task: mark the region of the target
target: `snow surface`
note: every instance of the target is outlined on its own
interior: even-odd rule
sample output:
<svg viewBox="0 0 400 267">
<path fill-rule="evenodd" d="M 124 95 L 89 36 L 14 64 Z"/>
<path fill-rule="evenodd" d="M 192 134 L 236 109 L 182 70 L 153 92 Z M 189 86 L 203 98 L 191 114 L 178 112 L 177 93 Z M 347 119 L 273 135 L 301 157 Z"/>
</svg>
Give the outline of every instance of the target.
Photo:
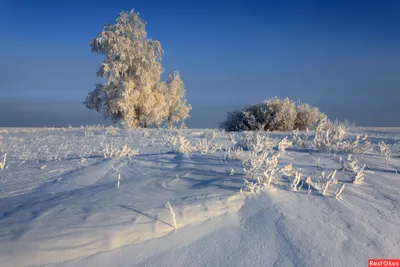
<svg viewBox="0 0 400 267">
<path fill-rule="evenodd" d="M 325 197 L 315 187 L 309 196 L 305 186 L 295 193 L 287 187 L 276 186 L 255 194 L 240 191 L 245 185 L 243 167 L 239 160 L 225 160 L 221 151 L 211 154 L 175 154 L 161 142 L 167 130 L 150 130 L 114 131 L 100 128 L 66 129 L 39 128 L 31 129 L 4 129 L 0 130 L 0 155 L 7 153 L 6 167 L 0 171 L 0 266 L 7 266 L 167 266 L 366 266 L 369 258 L 399 258 L 400 246 L 400 157 L 394 153 L 387 167 L 384 158 L 374 151 L 363 155 L 355 155 L 375 173 L 366 175 L 361 185 L 352 184 L 350 176 L 346 171 L 338 171 L 337 179 L 347 184 L 339 201 L 334 196 L 337 187 L 332 186 Z M 337 155 L 326 153 L 314 153 L 307 149 L 289 149 L 280 160 L 279 165 L 292 163 L 294 168 L 301 169 L 303 176 L 317 177 L 321 171 L 330 172 L 340 168 Z M 367 132 L 374 145 L 381 141 L 394 145 L 399 141 L 400 128 L 386 129 L 355 128 L 356 132 Z M 215 142 L 229 144 L 229 134 L 201 129 L 183 130 L 183 134 L 193 143 L 206 137 Z M 140 150 L 140 154 L 131 158 L 123 157 L 104 158 L 101 148 L 102 142 L 118 146 L 129 145 Z M 175 211 L 178 230 L 174 230 L 172 218 L 165 206 L 168 201 Z M 271 137 L 279 139 L 291 133 L 273 133 Z"/>
</svg>

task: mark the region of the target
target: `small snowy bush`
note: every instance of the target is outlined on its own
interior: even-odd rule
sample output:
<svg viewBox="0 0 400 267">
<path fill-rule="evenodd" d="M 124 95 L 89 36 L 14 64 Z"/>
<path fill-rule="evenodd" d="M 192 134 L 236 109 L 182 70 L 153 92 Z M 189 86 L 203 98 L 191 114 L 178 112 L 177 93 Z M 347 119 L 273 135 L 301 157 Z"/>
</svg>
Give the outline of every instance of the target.
<svg viewBox="0 0 400 267">
<path fill-rule="evenodd" d="M 349 129 L 347 124 L 339 122 L 335 122 L 333 123 L 329 121 L 325 116 L 318 125 L 315 133 L 314 144 L 315 148 L 319 151 L 330 152 L 335 152 L 339 151 L 340 147 L 343 142 L 343 140 Z"/>
<path fill-rule="evenodd" d="M 295 103 L 287 98 L 283 100 L 277 98 L 274 98 L 263 101 L 267 108 L 271 117 L 271 120 L 267 122 L 268 130 L 275 131 L 287 131 L 295 129 L 295 122 L 297 113 L 296 112 Z"/>
<path fill-rule="evenodd" d="M 365 165 L 362 167 L 357 169 L 353 178 L 353 183 L 356 184 L 361 184 L 363 182 L 365 173 L 373 173 L 373 172 L 366 170 L 365 169 L 366 165 Z"/>
<path fill-rule="evenodd" d="M 367 173 L 374 173 L 371 171 L 365 170 L 366 166 L 365 164 L 361 167 L 362 166 L 358 165 L 358 159 L 350 157 L 352 156 L 350 154 L 347 159 L 348 160 L 342 160 L 342 170 L 345 170 L 350 172 L 353 173 L 353 183 L 356 184 L 360 184 L 362 183 L 364 179 L 364 175 Z"/>
<path fill-rule="evenodd" d="M 241 160 L 243 159 L 245 154 L 244 153 L 243 149 L 240 147 L 238 148 L 227 148 L 225 153 L 224 154 L 224 160 Z"/>
<path fill-rule="evenodd" d="M 203 135 L 206 138 L 210 139 L 214 139 L 219 136 L 220 132 L 221 131 L 215 130 L 206 130 Z"/>
<path fill-rule="evenodd" d="M 279 142 L 278 147 L 278 151 L 281 152 L 285 152 L 285 150 L 293 145 L 293 143 L 292 142 L 287 140 L 287 137 L 284 138 Z"/>
<path fill-rule="evenodd" d="M 221 128 L 227 131 L 258 131 L 262 130 L 279 131 L 287 131 L 297 129 L 304 130 L 307 128 L 313 128 L 323 115 L 318 109 L 310 106 L 308 104 L 296 103 L 287 98 L 282 100 L 275 97 L 265 100 L 262 104 L 252 105 L 249 107 L 242 110 L 238 110 L 228 113 L 227 120 L 220 124 Z"/>
<path fill-rule="evenodd" d="M 348 153 L 360 153 L 364 154 L 369 151 L 372 147 L 372 145 L 370 141 L 366 141 L 366 140 L 368 137 L 367 133 L 363 135 L 358 135 L 356 136 L 356 140 L 352 141 L 344 141 L 342 145 L 342 151 Z"/>
<path fill-rule="evenodd" d="M 222 149 L 222 145 L 217 143 L 213 143 L 208 139 L 200 139 L 195 145 L 193 149 L 201 154 L 211 154 L 216 152 Z"/>
<path fill-rule="evenodd" d="M 310 133 L 308 129 L 308 127 L 305 132 L 302 132 L 300 133 L 299 129 L 293 131 L 292 140 L 293 146 L 300 148 L 307 148 L 311 147 L 311 143 L 308 140 Z"/>
<path fill-rule="evenodd" d="M 100 145 L 104 158 L 121 157 L 128 157 L 130 160 L 133 156 L 138 155 L 139 155 L 139 150 L 137 149 L 133 149 L 127 145 L 121 146 L 123 147 L 118 147 L 111 144 L 102 144 Z"/>
<path fill-rule="evenodd" d="M 289 145 L 288 141 L 284 137 L 279 143 L 277 148 L 275 152 L 269 156 L 268 150 L 261 151 L 251 150 L 250 149 L 248 157 L 243 159 L 244 172 L 246 178 L 251 179 L 251 182 L 245 179 L 246 185 L 250 192 L 257 192 L 263 188 L 267 188 L 271 186 L 272 182 L 277 178 L 279 173 L 285 173 L 292 172 L 292 168 L 287 166 L 282 168 L 278 168 L 278 162 L 280 157 L 285 150 Z"/>
<path fill-rule="evenodd" d="M 240 147 L 244 149 L 251 150 L 258 152 L 265 150 L 271 150 L 273 145 L 273 143 L 269 136 L 264 136 L 260 134 L 251 132 L 247 132 L 242 135 L 239 135 L 238 138 L 235 143 Z"/>
<path fill-rule="evenodd" d="M 177 133 L 175 134 L 168 134 L 163 136 L 163 142 L 165 146 L 169 148 L 175 153 L 180 153 L 184 154 L 194 152 L 196 148 L 192 146 L 190 142 L 186 139 L 187 138 L 181 134 L 183 133 Z"/>
<path fill-rule="evenodd" d="M 321 119 L 323 115 L 319 110 L 317 107 L 314 107 L 307 104 L 302 103 L 298 103 L 296 106 L 296 117 L 294 125 L 294 129 L 302 130 L 311 129 L 315 129 L 316 125 L 317 122 Z"/>
</svg>

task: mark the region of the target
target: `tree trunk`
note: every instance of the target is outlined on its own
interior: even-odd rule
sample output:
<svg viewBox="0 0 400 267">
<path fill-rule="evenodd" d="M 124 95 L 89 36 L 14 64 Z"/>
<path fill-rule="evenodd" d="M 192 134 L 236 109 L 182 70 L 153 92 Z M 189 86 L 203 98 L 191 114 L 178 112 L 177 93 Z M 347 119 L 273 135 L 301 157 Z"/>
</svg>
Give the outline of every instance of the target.
<svg viewBox="0 0 400 267">
<path fill-rule="evenodd" d="M 155 122 L 153 122 L 154 125 L 158 130 L 159 128 Z"/>
<path fill-rule="evenodd" d="M 140 127 L 143 128 L 140 116 L 140 109 L 136 109 L 137 117 L 139 124 Z"/>
<path fill-rule="evenodd" d="M 144 119 L 143 126 L 145 128 L 147 128 L 147 121 L 148 120 Z"/>
</svg>

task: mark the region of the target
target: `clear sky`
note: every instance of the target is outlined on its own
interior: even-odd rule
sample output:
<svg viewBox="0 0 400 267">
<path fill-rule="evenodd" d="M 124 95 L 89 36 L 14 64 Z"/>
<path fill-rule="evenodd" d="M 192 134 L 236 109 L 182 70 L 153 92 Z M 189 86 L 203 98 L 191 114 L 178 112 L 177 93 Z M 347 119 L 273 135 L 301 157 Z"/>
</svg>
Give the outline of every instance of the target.
<svg viewBox="0 0 400 267">
<path fill-rule="evenodd" d="M 91 53 L 89 43 L 102 28 L 105 23 L 114 23 L 120 11 L 134 8 L 148 24 L 147 29 L 149 37 L 160 41 L 165 53 L 163 59 L 164 75 L 179 69 L 186 86 L 188 102 L 193 106 L 192 116 L 187 124 L 191 127 L 216 127 L 229 110 L 261 102 L 267 98 L 275 96 L 301 100 L 318 106 L 332 118 L 346 119 L 359 125 L 378 126 L 400 126 L 400 1 L 321 1 L 288 1 L 284 0 L 268 1 L 208 1 L 133 1 L 87 1 L 81 0 L 33 1 L 3 0 L 0 4 L 0 80 L 0 126 L 54 126 L 105 123 L 101 114 L 86 109 L 81 102 L 100 80 L 95 76 L 103 57 Z"/>
</svg>

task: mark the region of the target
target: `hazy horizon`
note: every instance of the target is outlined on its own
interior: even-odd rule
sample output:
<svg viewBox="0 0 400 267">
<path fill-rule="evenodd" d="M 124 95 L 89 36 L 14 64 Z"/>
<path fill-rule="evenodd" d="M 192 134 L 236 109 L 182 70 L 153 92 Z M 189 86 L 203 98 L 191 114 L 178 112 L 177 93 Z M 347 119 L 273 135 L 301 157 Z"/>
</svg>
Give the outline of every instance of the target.
<svg viewBox="0 0 400 267">
<path fill-rule="evenodd" d="M 80 101 L 57 101 L 53 102 L 40 100 L 9 100 L 8 102 L 0 101 L 0 114 L 7 114 L 13 119 L 8 119 L 4 117 L 0 117 L 0 127 L 61 127 L 99 124 L 104 125 L 112 125 L 112 122 L 103 118 L 102 114 L 89 110 Z M 400 126 L 400 117 L 395 113 L 386 113 L 390 116 L 382 116 L 383 110 L 388 107 L 373 107 L 366 105 L 357 107 L 357 113 L 347 113 L 348 107 L 338 104 L 326 104 L 320 107 L 323 112 L 327 113 L 331 119 L 346 120 L 358 126 L 371 126 L 381 127 Z M 191 117 L 184 123 L 190 128 L 217 128 L 220 122 L 226 118 L 227 112 L 242 108 L 247 105 L 238 106 L 216 105 L 207 106 L 199 104 L 195 104 L 191 113 Z M 356 120 L 360 117 L 360 113 L 363 114 L 364 120 Z M 397 123 L 392 124 L 393 120 Z M 248 103 L 252 105 L 257 103 Z"/>
</svg>

